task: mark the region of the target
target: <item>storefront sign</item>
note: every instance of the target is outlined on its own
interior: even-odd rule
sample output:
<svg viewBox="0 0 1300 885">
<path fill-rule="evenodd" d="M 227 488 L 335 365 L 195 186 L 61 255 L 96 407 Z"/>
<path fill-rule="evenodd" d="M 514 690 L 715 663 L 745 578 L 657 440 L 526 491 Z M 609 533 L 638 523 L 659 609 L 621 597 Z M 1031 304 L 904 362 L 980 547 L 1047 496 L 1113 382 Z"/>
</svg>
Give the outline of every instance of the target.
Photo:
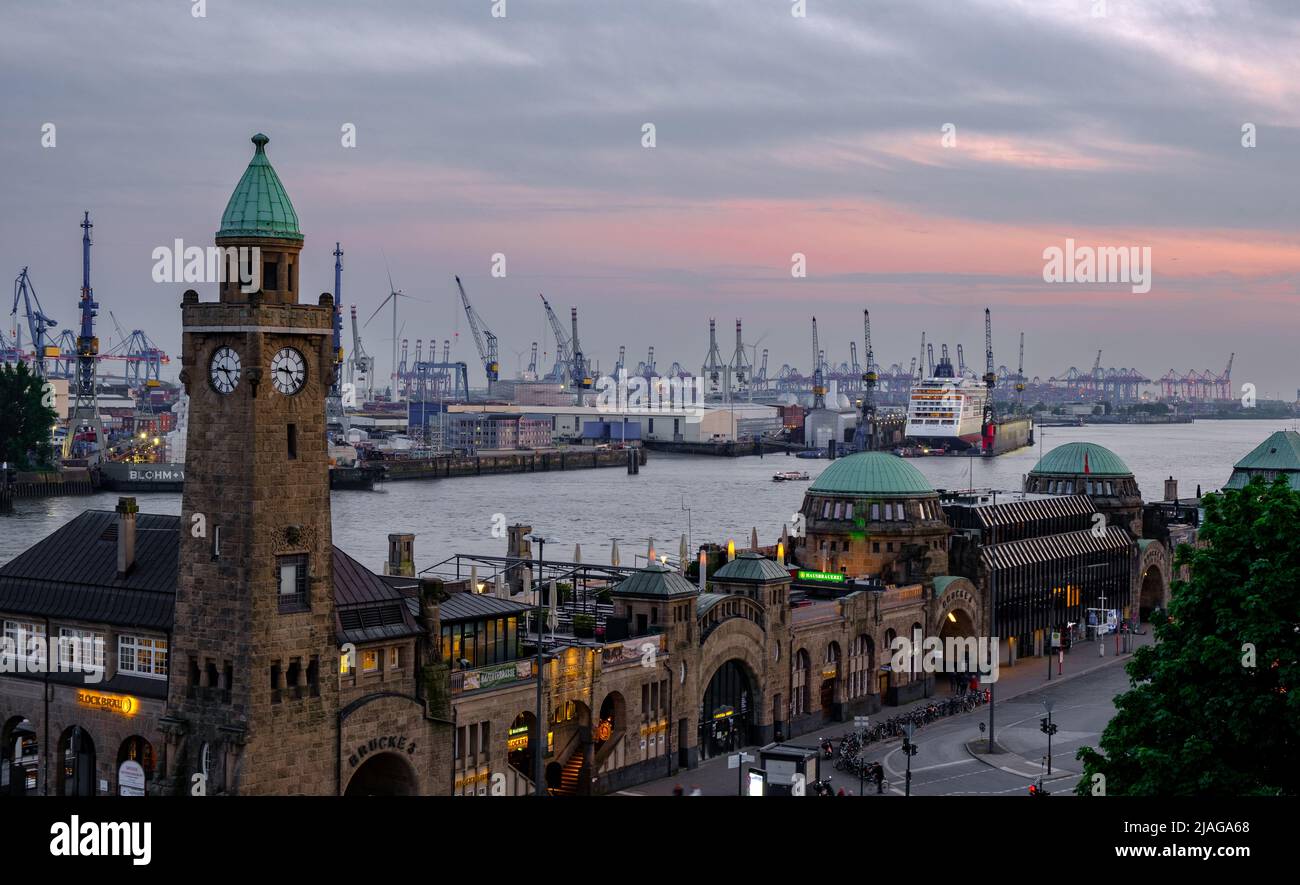
<svg viewBox="0 0 1300 885">
<path fill-rule="evenodd" d="M 128 760 L 120 765 L 118 780 L 120 796 L 145 796 L 145 773 L 143 767 L 138 763 L 132 760 Z"/>
<path fill-rule="evenodd" d="M 844 583 L 847 577 L 841 573 L 799 570 L 797 573 L 797 580 L 802 581 L 833 583 Z"/>
<path fill-rule="evenodd" d="M 138 700 L 130 696 L 109 694 L 85 690 L 78 690 L 77 697 L 79 705 L 104 710 L 126 716 L 133 716 L 138 710 Z"/>
<path fill-rule="evenodd" d="M 532 674 L 532 661 L 527 659 L 509 663 L 463 672 L 463 691 L 483 689 L 518 680 L 530 678 Z"/>
</svg>

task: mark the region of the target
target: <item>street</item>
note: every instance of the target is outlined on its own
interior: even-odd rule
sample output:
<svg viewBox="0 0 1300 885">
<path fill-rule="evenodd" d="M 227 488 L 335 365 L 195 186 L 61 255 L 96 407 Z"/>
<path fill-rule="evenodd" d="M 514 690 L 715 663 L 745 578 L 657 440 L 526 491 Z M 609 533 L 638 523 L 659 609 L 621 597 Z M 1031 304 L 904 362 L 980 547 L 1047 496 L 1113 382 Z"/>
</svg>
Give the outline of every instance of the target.
<svg viewBox="0 0 1300 885">
<path fill-rule="evenodd" d="M 997 689 L 1011 697 L 996 702 L 996 739 L 1003 753 L 974 755 L 967 746 L 987 737 L 978 727 L 989 722 L 989 706 L 984 704 L 971 712 L 941 719 L 918 729 L 914 737 L 918 752 L 912 759 L 911 794 L 921 796 L 954 795 L 1028 795 L 1028 787 L 1045 774 L 1048 737 L 1040 731 L 1044 699 L 1054 702 L 1052 721 L 1059 729 L 1052 739 L 1052 775 L 1043 779 L 1045 789 L 1056 795 L 1071 794 L 1083 767 L 1073 758 L 1080 745 L 1096 746 L 1100 734 L 1114 713 L 1113 697 L 1129 688 L 1123 665 L 1130 655 L 1096 660 L 1085 649 L 1096 647 L 1089 643 L 1079 647 L 1076 663 L 1087 661 L 1091 668 L 1071 678 L 1046 682 L 1029 662 L 1005 671 Z M 703 762 L 698 768 L 624 790 L 615 795 L 671 795 L 675 786 L 681 785 L 687 793 L 698 787 L 704 795 L 739 795 L 739 771 L 728 768 L 727 758 L 721 757 Z M 904 796 L 907 762 L 899 737 L 870 746 L 864 756 L 883 764 L 888 785 L 884 795 Z M 834 722 L 785 743 L 816 748 L 827 737 L 836 743 L 853 728 L 852 722 Z M 860 792 L 856 776 L 833 769 L 833 760 L 822 760 L 822 779 L 830 778 L 834 791 L 856 796 Z M 902 708 L 887 708 L 871 717 L 874 723 L 917 705 Z M 864 784 L 866 795 L 878 798 L 874 783 Z M 939 701 L 947 696 L 946 685 L 933 698 Z"/>
</svg>

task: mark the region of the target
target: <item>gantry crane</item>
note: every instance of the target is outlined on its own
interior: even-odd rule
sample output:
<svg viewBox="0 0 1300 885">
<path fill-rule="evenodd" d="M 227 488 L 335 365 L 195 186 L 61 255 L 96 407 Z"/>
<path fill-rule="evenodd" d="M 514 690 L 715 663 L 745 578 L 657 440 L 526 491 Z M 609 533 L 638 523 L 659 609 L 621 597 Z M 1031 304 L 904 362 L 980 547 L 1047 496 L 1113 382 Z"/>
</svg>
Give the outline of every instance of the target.
<svg viewBox="0 0 1300 885">
<path fill-rule="evenodd" d="M 359 331 L 356 305 L 351 305 L 351 318 L 353 345 L 352 351 L 347 361 L 348 371 L 348 383 L 352 385 L 354 394 L 361 403 L 367 401 L 371 398 L 375 360 L 365 351 Z"/>
<path fill-rule="evenodd" d="M 48 330 L 57 326 L 57 322 L 44 313 L 28 273 L 28 268 L 24 267 L 15 280 L 13 306 L 11 310 L 11 317 L 17 316 L 20 300 L 23 306 L 33 347 L 33 366 L 37 375 L 42 377 L 46 375 L 45 366 L 46 350 L 48 346 L 47 335 Z M 21 344 L 21 335 L 17 335 L 15 347 Z"/>
<path fill-rule="evenodd" d="M 558 382 L 565 386 L 570 380 L 571 364 L 571 356 L 568 339 L 558 319 L 544 295 L 539 293 L 550 326 L 556 342 L 556 360 L 555 364 L 546 377 L 547 381 Z"/>
<path fill-rule="evenodd" d="M 479 314 L 472 306 L 458 276 L 455 279 L 463 306 L 466 313 L 480 358 L 483 363 L 490 393 L 492 385 L 499 379 L 498 341 L 496 336 L 489 330 Z"/>
<path fill-rule="evenodd" d="M 863 391 L 862 414 L 855 434 L 854 447 L 859 452 L 872 450 L 875 443 L 875 428 L 876 408 L 874 395 L 879 376 L 877 371 L 871 339 L 871 332 L 869 316 L 869 310 L 864 309 L 865 371 L 862 375 Z"/>
<path fill-rule="evenodd" d="M 985 333 L 986 369 L 983 379 L 987 392 L 987 397 L 984 408 L 982 440 L 983 455 L 994 455 L 995 432 L 994 391 L 996 377 L 991 332 L 991 311 L 986 307 L 985 314 Z"/>
<path fill-rule="evenodd" d="M 1023 397 L 1026 386 L 1023 366 L 1024 350 L 1024 331 L 1020 331 L 1019 352 L 1018 366 L 1015 387 L 1017 395 L 1018 411 L 1023 412 Z"/>
<path fill-rule="evenodd" d="M 572 331 L 570 342 L 572 364 L 570 372 L 572 385 L 580 389 L 590 389 L 593 385 L 590 368 L 579 344 L 577 311 L 577 307 L 571 307 L 571 327 Z"/>
<path fill-rule="evenodd" d="M 815 367 L 813 375 L 813 409 L 826 409 L 825 396 L 827 391 L 823 369 L 823 356 L 818 343 L 817 321 L 814 315 L 812 319 L 812 353 L 813 363 Z"/>
</svg>

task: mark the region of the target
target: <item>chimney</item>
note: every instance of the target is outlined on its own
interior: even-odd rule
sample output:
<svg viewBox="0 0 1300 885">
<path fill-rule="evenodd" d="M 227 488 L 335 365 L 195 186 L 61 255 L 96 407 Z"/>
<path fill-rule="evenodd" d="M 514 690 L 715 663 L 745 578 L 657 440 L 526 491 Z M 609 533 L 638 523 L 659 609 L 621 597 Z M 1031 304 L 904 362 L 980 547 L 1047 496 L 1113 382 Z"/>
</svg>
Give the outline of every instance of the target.
<svg viewBox="0 0 1300 885">
<path fill-rule="evenodd" d="M 1164 500 L 1168 502 L 1176 502 L 1178 499 L 1177 480 L 1170 476 L 1164 483 Z"/>
<path fill-rule="evenodd" d="M 414 535 L 407 533 L 388 534 L 388 558 L 385 564 L 385 575 L 414 577 L 413 547 Z"/>
<path fill-rule="evenodd" d="M 136 520 L 139 509 L 135 497 L 121 497 L 115 511 L 118 515 L 117 538 L 117 570 L 119 578 L 124 577 L 133 569 L 135 562 L 136 534 Z"/>
</svg>

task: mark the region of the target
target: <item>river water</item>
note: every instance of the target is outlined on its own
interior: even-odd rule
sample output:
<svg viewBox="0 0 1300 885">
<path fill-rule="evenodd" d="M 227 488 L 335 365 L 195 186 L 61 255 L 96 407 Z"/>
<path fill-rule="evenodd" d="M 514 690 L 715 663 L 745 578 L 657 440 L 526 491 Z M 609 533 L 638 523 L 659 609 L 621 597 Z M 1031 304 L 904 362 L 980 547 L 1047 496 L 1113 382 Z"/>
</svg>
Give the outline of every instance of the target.
<svg viewBox="0 0 1300 885">
<path fill-rule="evenodd" d="M 654 537 L 658 551 L 676 557 L 681 535 L 689 533 L 689 545 L 735 538 L 738 547 L 748 546 L 751 530 L 757 528 L 760 544 L 773 544 L 798 507 L 808 482 L 771 482 L 774 472 L 804 468 L 814 479 L 829 462 L 778 455 L 734 458 L 675 456 L 651 452 L 647 463 L 635 477 L 620 468 L 395 482 L 373 491 L 337 491 L 332 494 L 333 542 L 375 571 L 382 571 L 389 532 L 414 532 L 417 569 L 428 567 L 458 552 L 504 556 L 506 540 L 493 537 L 493 519 L 499 513 L 507 523 L 525 522 L 547 539 L 546 558 L 570 559 L 578 543 L 585 562 L 609 562 L 610 538 L 618 538 L 622 565 L 632 565 Z M 1036 429 L 1036 446 L 990 459 L 951 457 L 910 459 L 937 488 L 1020 488 L 1023 475 L 1033 468 L 1041 452 L 1066 442 L 1085 440 L 1108 447 L 1129 464 L 1147 501 L 1162 498 L 1165 477 L 1178 478 L 1180 497 L 1194 496 L 1198 483 L 1206 493 L 1226 483 L 1234 463 L 1275 430 L 1293 428 L 1295 422 L 1234 420 L 1158 426 L 1122 425 Z M 0 518 L 0 563 L 5 562 L 85 509 L 113 509 L 118 495 L 106 492 L 92 496 L 17 501 L 15 514 Z M 137 494 L 142 512 L 179 514 L 180 494 Z"/>
</svg>

